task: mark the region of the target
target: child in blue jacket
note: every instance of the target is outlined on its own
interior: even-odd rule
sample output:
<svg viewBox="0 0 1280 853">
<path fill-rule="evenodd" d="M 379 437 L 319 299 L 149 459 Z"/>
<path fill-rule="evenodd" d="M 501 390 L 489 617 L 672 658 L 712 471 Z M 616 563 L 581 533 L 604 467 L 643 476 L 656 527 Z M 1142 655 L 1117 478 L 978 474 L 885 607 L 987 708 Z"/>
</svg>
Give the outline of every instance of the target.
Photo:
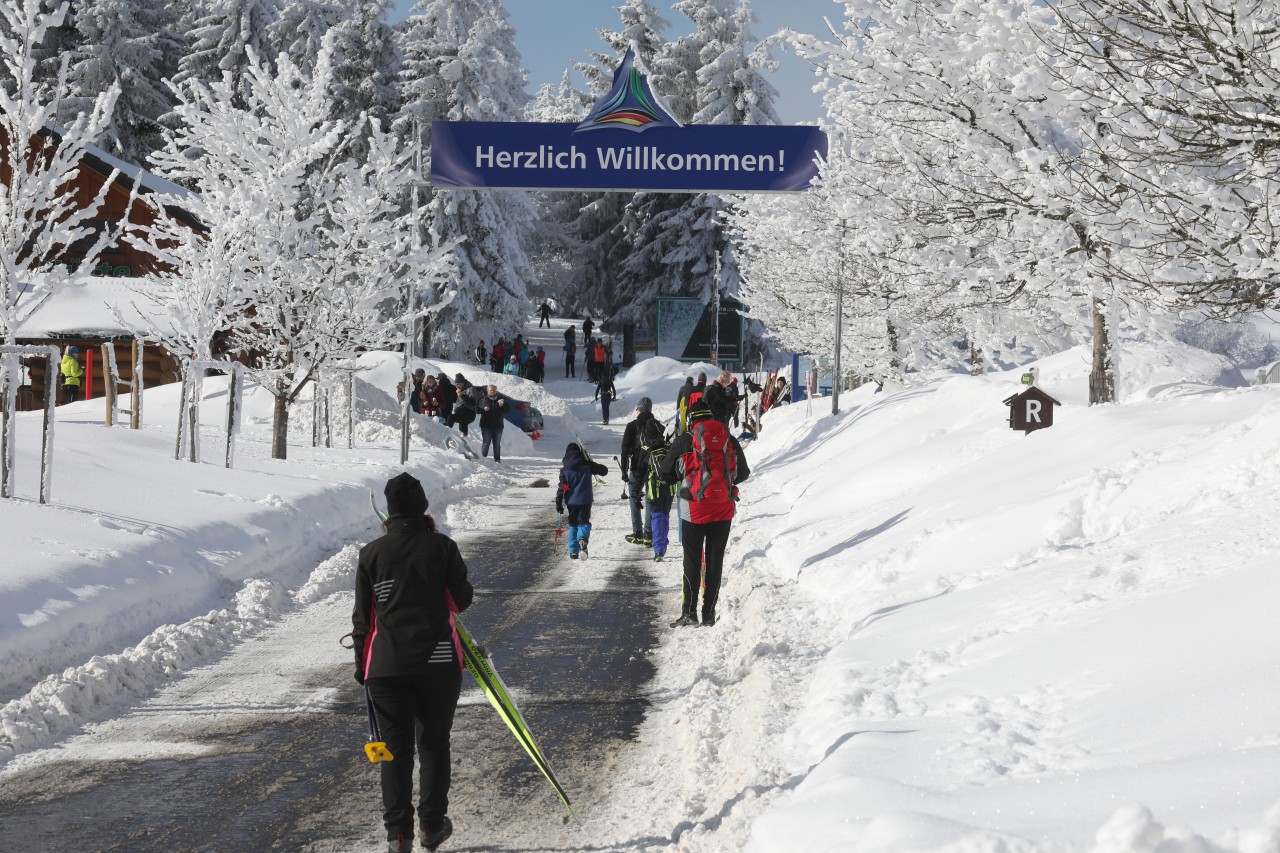
<svg viewBox="0 0 1280 853">
<path fill-rule="evenodd" d="M 605 465 L 589 460 L 578 443 L 570 443 L 567 447 L 563 458 L 556 495 L 556 505 L 558 513 L 563 513 L 567 505 L 569 516 L 569 557 L 575 559 L 588 557 L 588 545 L 591 527 L 590 514 L 593 497 L 593 475 L 605 476 L 609 471 Z"/>
</svg>

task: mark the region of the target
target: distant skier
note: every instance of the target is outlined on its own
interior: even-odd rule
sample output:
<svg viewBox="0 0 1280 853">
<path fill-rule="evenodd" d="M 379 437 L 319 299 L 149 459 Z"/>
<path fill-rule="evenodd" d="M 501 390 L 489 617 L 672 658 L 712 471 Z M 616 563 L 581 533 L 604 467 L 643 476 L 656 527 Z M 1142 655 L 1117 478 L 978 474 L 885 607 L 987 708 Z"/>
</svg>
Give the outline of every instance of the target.
<svg viewBox="0 0 1280 853">
<path fill-rule="evenodd" d="M 682 615 L 672 627 L 698 625 L 698 603 L 705 547 L 705 596 L 703 600 L 701 625 L 710 626 L 717 622 L 716 608 L 721 582 L 724 558 L 737 499 L 737 484 L 748 479 L 750 471 L 740 445 L 728 433 L 723 423 L 715 419 L 705 402 L 695 402 L 688 411 L 688 430 L 676 438 L 659 468 L 660 477 L 670 483 L 680 483 L 681 540 L 683 549 Z"/>
<path fill-rule="evenodd" d="M 595 396 L 593 400 L 598 398 L 601 404 L 603 424 L 608 426 L 610 414 L 610 404 L 616 397 L 616 391 L 611 371 L 599 371 L 597 378 Z"/>
<path fill-rule="evenodd" d="M 385 535 L 366 545 L 360 552 L 356 575 L 355 604 L 352 615 L 356 680 L 366 687 L 392 760 L 380 762 L 385 825 L 390 853 L 407 853 L 413 849 L 414 813 L 412 798 L 415 750 L 420 761 L 418 814 L 422 846 L 433 851 L 452 834 L 452 821 L 447 817 L 451 776 L 450 733 L 461 688 L 462 668 L 449 616 L 451 605 L 461 612 L 472 603 L 473 589 L 457 544 L 436 530 L 434 522 L 426 513 L 428 502 L 420 482 L 405 472 L 386 482 L 385 493 L 389 515 Z"/>
<path fill-rule="evenodd" d="M 587 557 L 591 525 L 591 509 L 594 498 L 592 481 L 594 475 L 605 476 L 609 471 L 605 465 L 589 460 L 577 442 L 568 444 L 563 458 L 555 500 L 558 513 L 568 511 L 570 527 L 568 541 L 569 557 L 578 560 L 580 552 L 583 558 Z"/>
<path fill-rule="evenodd" d="M 539 308 L 540 318 L 539 328 L 540 330 L 545 322 L 546 327 L 550 328 L 550 318 L 552 313 L 552 309 L 548 302 L 545 299 Z"/>
</svg>

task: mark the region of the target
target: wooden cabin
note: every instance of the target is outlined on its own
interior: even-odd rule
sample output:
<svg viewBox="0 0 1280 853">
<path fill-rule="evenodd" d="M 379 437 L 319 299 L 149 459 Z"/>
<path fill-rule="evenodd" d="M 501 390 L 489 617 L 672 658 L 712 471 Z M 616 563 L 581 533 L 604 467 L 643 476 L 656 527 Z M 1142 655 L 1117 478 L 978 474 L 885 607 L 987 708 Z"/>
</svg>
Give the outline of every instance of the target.
<svg viewBox="0 0 1280 853">
<path fill-rule="evenodd" d="M 133 376 L 133 332 L 115 316 L 114 309 L 123 313 L 136 328 L 146 328 L 149 320 L 132 307 L 139 301 L 131 286 L 161 267 L 153 256 L 128 242 L 108 246 L 99 258 L 86 284 L 67 287 L 52 297 L 20 325 L 16 335 L 18 344 L 56 345 L 62 351 L 73 345 L 80 349 L 80 361 L 86 372 L 85 399 L 99 398 L 105 393 L 102 344 L 113 346 L 121 380 L 128 382 Z M 104 201 L 95 220 L 99 232 L 126 221 L 145 226 L 155 222 L 157 193 L 180 198 L 191 196 L 188 191 L 90 145 L 85 151 L 76 179 L 69 190 L 80 205 L 89 206 L 106 186 Z M 17 404 L 19 410 L 42 407 L 50 369 L 41 357 L 24 365 Z M 174 382 L 179 378 L 177 360 L 159 346 L 144 346 L 143 373 L 144 388 Z M 97 239 L 97 234 L 63 248 L 46 263 L 81 271 L 86 252 Z M 186 226 L 200 230 L 200 223 L 189 212 L 169 204 L 165 209 Z M 57 129 L 47 128 L 41 134 L 42 140 L 59 138 Z M 10 178 L 0 163 L 0 183 Z M 39 289 L 39 274 L 31 282 L 33 289 Z M 0 150 L 7 144 L 0 129 Z"/>
</svg>

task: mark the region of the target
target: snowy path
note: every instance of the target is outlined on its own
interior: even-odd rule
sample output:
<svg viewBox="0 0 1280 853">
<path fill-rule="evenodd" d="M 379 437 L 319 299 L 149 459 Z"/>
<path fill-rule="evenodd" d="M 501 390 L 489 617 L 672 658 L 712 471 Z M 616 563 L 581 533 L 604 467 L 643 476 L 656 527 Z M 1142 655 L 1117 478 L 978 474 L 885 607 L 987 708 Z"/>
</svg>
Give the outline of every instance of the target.
<svg viewBox="0 0 1280 853">
<path fill-rule="evenodd" d="M 0 849 L 132 850 L 299 849 L 328 850 L 375 849 L 378 843 L 376 775 L 359 752 L 365 726 L 358 687 L 350 680 L 349 654 L 335 640 L 349 626 L 350 594 L 342 591 L 313 603 L 135 708 L 59 746 L 18 758 L 0 780 L 0 802 L 10 819 L 0 829 Z M 458 538 L 477 588 L 477 602 L 469 614 L 470 627 L 487 644 L 556 768 L 587 814 L 603 789 L 601 774 L 641 724 L 647 703 L 641 689 L 653 675 L 644 653 L 653 643 L 657 599 L 651 578 L 633 554 L 571 563 L 549 536 L 555 517 L 544 502 L 551 492 L 517 488 L 498 498 L 465 503 L 449 515 L 500 522 Z M 524 848 L 560 817 L 560 804 L 468 680 L 455 729 L 455 812 L 470 839 Z M 605 536 L 624 533 L 625 513 L 611 507 L 599 524 Z"/>
</svg>

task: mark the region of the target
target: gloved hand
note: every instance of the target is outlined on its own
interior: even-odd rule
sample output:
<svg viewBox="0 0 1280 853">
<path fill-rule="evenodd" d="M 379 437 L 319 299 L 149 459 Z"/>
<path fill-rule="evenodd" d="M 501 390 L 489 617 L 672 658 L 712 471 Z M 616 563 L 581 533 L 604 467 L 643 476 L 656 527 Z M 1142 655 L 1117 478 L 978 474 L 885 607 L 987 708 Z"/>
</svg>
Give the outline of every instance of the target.
<svg viewBox="0 0 1280 853">
<path fill-rule="evenodd" d="M 621 500 L 625 501 L 629 500 L 629 495 L 627 489 L 624 487 L 621 498 Z"/>
<path fill-rule="evenodd" d="M 361 685 L 365 685 L 365 677 L 363 671 L 359 668 L 357 668 L 354 673 L 354 677 L 357 682 Z"/>
</svg>

